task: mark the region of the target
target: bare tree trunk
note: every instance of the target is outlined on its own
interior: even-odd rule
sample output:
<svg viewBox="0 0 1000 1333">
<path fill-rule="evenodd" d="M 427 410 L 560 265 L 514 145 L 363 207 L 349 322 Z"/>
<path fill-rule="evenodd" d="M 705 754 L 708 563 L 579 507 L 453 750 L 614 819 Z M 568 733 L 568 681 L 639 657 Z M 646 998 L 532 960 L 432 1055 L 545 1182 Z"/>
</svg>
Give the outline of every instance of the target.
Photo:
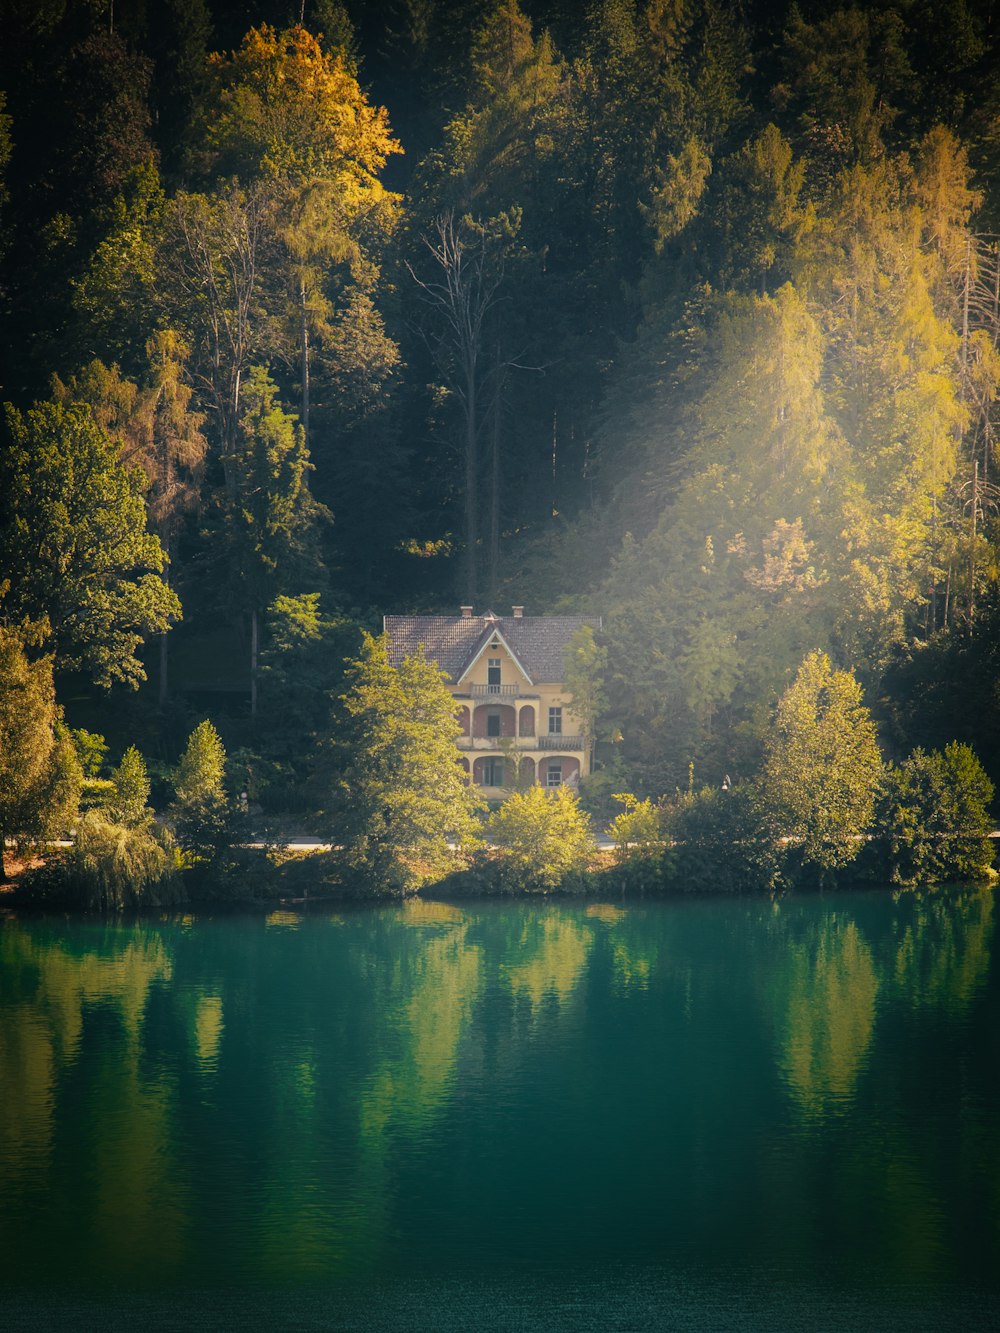
<svg viewBox="0 0 1000 1333">
<path fill-rule="evenodd" d="M 969 612 L 969 626 L 971 631 L 975 616 L 976 588 L 975 584 L 976 572 L 976 551 L 979 489 L 978 485 L 979 469 L 978 458 L 973 464 L 972 519 L 972 540 L 970 554 L 970 589 Z"/>
<path fill-rule="evenodd" d="M 169 697 L 168 664 L 169 659 L 168 646 L 168 634 L 164 633 L 159 636 L 159 672 L 158 703 L 161 708 L 165 707 Z"/>
<path fill-rule="evenodd" d="M 467 369 L 465 432 L 465 496 L 466 580 L 466 600 L 471 604 L 475 603 L 478 579 L 478 566 L 477 555 L 478 533 L 477 515 L 478 507 L 478 447 L 476 414 L 477 406 L 476 377 L 473 361 L 471 369 Z"/>
<path fill-rule="evenodd" d="M 251 716 L 256 718 L 257 710 L 257 692 L 259 625 L 257 608 L 251 610 L 251 640 L 250 663 L 250 680 Z"/>
<path fill-rule="evenodd" d="M 498 591 L 500 551 L 501 441 L 501 425 L 502 395 L 500 346 L 497 342 L 495 352 L 495 380 L 493 413 L 492 418 L 490 520 L 489 565 L 489 601 L 491 605 L 495 603 Z"/>
<path fill-rule="evenodd" d="M 306 301 L 306 290 L 304 279 L 300 284 L 301 345 L 302 351 L 301 378 L 302 382 L 301 407 L 301 418 L 307 449 L 309 444 L 310 384 L 310 366 L 309 359 L 310 353 Z"/>
</svg>

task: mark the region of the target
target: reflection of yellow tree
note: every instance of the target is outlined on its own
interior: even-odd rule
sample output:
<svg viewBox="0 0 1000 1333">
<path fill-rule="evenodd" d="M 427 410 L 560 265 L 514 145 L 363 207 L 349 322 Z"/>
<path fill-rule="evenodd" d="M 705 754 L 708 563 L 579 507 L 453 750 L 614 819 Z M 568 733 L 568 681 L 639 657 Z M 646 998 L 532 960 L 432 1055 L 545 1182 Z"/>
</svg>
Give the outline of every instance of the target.
<svg viewBox="0 0 1000 1333">
<path fill-rule="evenodd" d="M 310 1271 L 325 1274 L 377 1260 L 390 1200 L 392 1144 L 412 1142 L 430 1130 L 453 1090 L 455 1065 L 482 980 L 482 950 L 468 940 L 469 923 L 461 911 L 446 905 L 415 901 L 401 906 L 394 914 L 397 924 L 428 927 L 428 933 L 413 931 L 413 949 L 404 946 L 398 965 L 378 977 L 385 987 L 378 1000 L 377 1035 L 372 1072 L 365 1082 L 359 1106 L 359 1147 L 353 1180 L 364 1182 L 363 1194 L 352 1193 L 352 1182 L 323 1180 L 315 1167 L 326 1156 L 322 1141 L 325 1130 L 316 1093 L 318 1062 L 313 1052 L 290 1052 L 272 1078 L 279 1093 L 283 1133 L 274 1143 L 265 1208 L 263 1263 L 273 1273 Z M 337 1208 L 329 1207 L 331 1185 L 337 1193 Z"/>
<path fill-rule="evenodd" d="M 364 1134 L 379 1134 L 391 1123 L 419 1130 L 438 1109 L 449 1090 L 462 1036 L 480 987 L 482 962 L 480 947 L 467 942 L 468 924 L 463 920 L 459 926 L 422 940 L 421 951 L 407 980 L 406 993 L 397 993 L 392 1011 L 404 1043 L 395 1058 L 383 1060 L 370 1083 L 361 1111 Z"/>
<path fill-rule="evenodd" d="M 584 928 L 575 917 L 550 907 L 541 916 L 533 915 L 524 925 L 519 952 L 528 956 L 523 961 L 506 967 L 505 973 L 514 997 L 529 999 L 532 1010 L 537 1010 L 547 996 L 554 996 L 561 1005 L 568 1000 L 580 979 L 594 941 L 593 930 Z"/>
<path fill-rule="evenodd" d="M 893 970 L 894 981 L 911 1003 L 940 1006 L 955 1013 L 966 1010 L 985 981 L 989 970 L 993 929 L 993 890 L 986 888 L 957 893 L 948 890 L 906 895 L 913 904 L 913 916 L 901 933 L 896 948 Z"/>
<path fill-rule="evenodd" d="M 658 953 L 657 937 L 647 929 L 628 931 L 629 917 L 626 911 L 612 904 L 596 903 L 588 906 L 584 913 L 585 917 L 607 926 L 610 940 L 613 982 L 615 989 L 621 992 L 636 989 L 645 989 L 648 985 Z"/>
<path fill-rule="evenodd" d="M 831 914 L 820 923 L 813 938 L 804 943 L 790 943 L 787 968 L 788 987 L 782 1062 L 791 1092 L 802 1111 L 809 1115 L 819 1115 L 844 1106 L 851 1100 L 872 1038 L 878 982 L 871 951 L 854 922 Z"/>
<path fill-rule="evenodd" d="M 0 1098 L 0 1153 L 7 1163 L 20 1161 L 37 1173 L 38 1157 L 51 1154 L 59 1074 L 76 1059 L 87 1010 L 95 1006 L 112 1007 L 121 1021 L 123 1036 L 90 1079 L 82 1129 L 91 1141 L 96 1189 L 86 1240 L 104 1260 L 124 1266 L 154 1254 L 167 1262 L 180 1248 L 180 1220 L 176 1174 L 170 1159 L 170 1121 L 174 1090 L 166 1078 L 145 1073 L 140 1057 L 143 1016 L 153 984 L 170 979 L 172 966 L 161 936 L 148 931 L 108 932 L 98 948 L 75 954 L 37 933 L 7 925 L 3 932 L 0 965 L 9 977 L 19 968 L 32 978 L 23 998 L 0 1031 L 0 1086 L 18 1089 L 18 1096 Z"/>
<path fill-rule="evenodd" d="M 203 994 L 197 997 L 194 1010 L 193 1029 L 196 1056 L 203 1071 L 217 1069 L 219 1049 L 224 1025 L 222 999 L 219 995 Z"/>
</svg>

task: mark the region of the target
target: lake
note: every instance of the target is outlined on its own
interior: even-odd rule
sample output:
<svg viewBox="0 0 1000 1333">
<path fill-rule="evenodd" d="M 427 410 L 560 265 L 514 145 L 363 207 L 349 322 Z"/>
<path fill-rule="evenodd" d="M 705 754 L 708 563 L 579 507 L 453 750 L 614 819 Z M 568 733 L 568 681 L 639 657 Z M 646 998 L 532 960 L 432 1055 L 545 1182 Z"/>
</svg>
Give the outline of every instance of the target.
<svg viewBox="0 0 1000 1333">
<path fill-rule="evenodd" d="M 174 914 L 128 922 L 0 916 L 0 1325 L 6 1328 L 289 1328 L 475 1330 L 995 1329 L 1000 1326 L 1000 977 L 993 891 L 971 889 L 627 904 L 541 901 L 402 905 L 227 916 Z"/>
</svg>

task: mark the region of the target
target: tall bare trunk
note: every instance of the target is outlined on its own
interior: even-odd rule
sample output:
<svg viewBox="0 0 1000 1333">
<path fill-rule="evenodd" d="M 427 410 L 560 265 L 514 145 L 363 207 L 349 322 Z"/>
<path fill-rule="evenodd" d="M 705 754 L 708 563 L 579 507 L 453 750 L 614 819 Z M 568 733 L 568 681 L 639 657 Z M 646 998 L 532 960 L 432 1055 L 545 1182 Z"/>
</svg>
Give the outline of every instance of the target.
<svg viewBox="0 0 1000 1333">
<path fill-rule="evenodd" d="M 488 593 L 491 606 L 495 603 L 498 590 L 500 547 L 501 441 L 501 413 L 502 407 L 500 346 L 497 342 L 495 354 L 494 386 L 494 401 L 492 418 L 489 564 Z"/>
<path fill-rule="evenodd" d="M 310 386 L 310 367 L 309 360 L 310 352 L 306 302 L 306 291 L 305 282 L 301 281 L 300 286 L 301 353 L 301 379 L 302 383 L 301 404 L 301 419 L 306 445 L 309 446 Z"/>
<path fill-rule="evenodd" d="M 467 370 L 466 381 L 465 457 L 465 527 L 466 549 L 466 599 L 473 605 L 476 598 L 478 578 L 478 562 L 477 555 L 478 533 L 477 513 L 478 509 L 478 447 L 476 417 L 477 408 L 476 395 L 476 374 L 474 361 L 470 359 Z"/>
<path fill-rule="evenodd" d="M 251 638 L 250 679 L 251 716 L 255 717 L 257 713 L 257 683 L 258 661 L 258 645 L 259 625 L 257 608 L 254 608 L 251 613 Z"/>
</svg>

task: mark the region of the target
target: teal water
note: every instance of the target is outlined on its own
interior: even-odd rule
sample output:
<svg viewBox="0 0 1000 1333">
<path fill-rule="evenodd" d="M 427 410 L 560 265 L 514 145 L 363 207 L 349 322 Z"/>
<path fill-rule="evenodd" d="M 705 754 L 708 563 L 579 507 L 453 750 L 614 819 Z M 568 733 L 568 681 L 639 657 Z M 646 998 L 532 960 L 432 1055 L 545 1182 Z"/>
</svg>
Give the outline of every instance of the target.
<svg viewBox="0 0 1000 1333">
<path fill-rule="evenodd" d="M 259 917 L 172 916 L 129 923 L 0 917 L 0 1326 L 9 1328 L 664 1329 L 994 1329 L 1000 1326 L 1000 974 L 992 890 L 623 905 L 537 902 L 456 906 L 431 903 Z"/>
</svg>

